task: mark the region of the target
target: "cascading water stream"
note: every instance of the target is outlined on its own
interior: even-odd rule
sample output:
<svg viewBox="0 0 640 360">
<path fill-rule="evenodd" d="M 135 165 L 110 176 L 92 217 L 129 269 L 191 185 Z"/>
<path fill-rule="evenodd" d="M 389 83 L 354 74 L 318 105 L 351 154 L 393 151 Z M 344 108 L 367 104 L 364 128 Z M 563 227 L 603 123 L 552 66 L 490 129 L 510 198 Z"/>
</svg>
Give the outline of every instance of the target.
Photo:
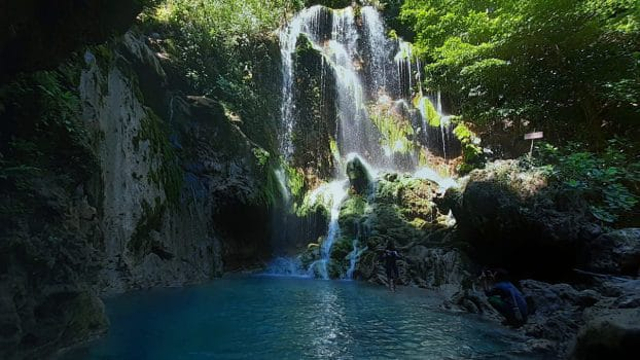
<svg viewBox="0 0 640 360">
<path fill-rule="evenodd" d="M 282 62 L 282 99 L 281 110 L 282 123 L 284 130 L 282 136 L 280 148 L 283 155 L 288 158 L 292 154 L 293 150 L 291 139 L 292 131 L 295 119 L 293 118 L 294 100 L 294 83 L 293 54 L 296 48 L 296 44 L 299 36 L 303 33 L 311 36 L 319 33 L 320 22 L 320 18 L 323 7 L 318 5 L 303 10 L 295 16 L 289 25 L 284 30 L 279 32 L 279 39 Z M 317 38 L 311 40 L 317 41 Z"/>
<path fill-rule="evenodd" d="M 398 77 L 400 84 L 404 84 L 404 80 L 406 77 L 407 81 L 408 87 L 405 92 L 400 92 L 404 96 L 411 97 L 412 95 L 413 84 L 412 65 L 412 59 L 413 57 L 411 44 L 402 40 L 398 40 L 398 46 L 399 50 L 394 59 L 398 73 Z M 400 88 L 404 90 L 403 86 Z"/>
<path fill-rule="evenodd" d="M 330 206 L 330 219 L 328 227 L 327 235 L 320 247 L 320 259 L 312 263 L 308 270 L 309 274 L 316 275 L 323 279 L 329 279 L 329 269 L 331 250 L 336 238 L 340 235 L 339 220 L 340 207 L 347 194 L 348 184 L 348 180 L 336 180 L 318 189 L 316 194 L 312 194 L 312 197 L 322 196 L 329 198 Z M 312 198 L 312 203 L 318 200 Z"/>
<path fill-rule="evenodd" d="M 361 9 L 361 13 L 363 21 L 366 42 L 368 46 L 367 50 L 371 58 L 369 66 L 370 80 L 373 86 L 374 96 L 386 94 L 390 91 L 387 79 L 387 73 L 388 53 L 384 50 L 388 48 L 388 41 L 385 35 L 384 25 L 377 11 L 372 6 L 366 6 Z"/>
<path fill-rule="evenodd" d="M 443 109 L 441 92 L 438 90 L 437 96 L 436 109 L 440 117 L 440 129 L 442 137 L 442 142 L 443 158 L 447 161 L 447 141 L 449 137 L 450 117 L 449 115 L 445 115 Z"/>
</svg>

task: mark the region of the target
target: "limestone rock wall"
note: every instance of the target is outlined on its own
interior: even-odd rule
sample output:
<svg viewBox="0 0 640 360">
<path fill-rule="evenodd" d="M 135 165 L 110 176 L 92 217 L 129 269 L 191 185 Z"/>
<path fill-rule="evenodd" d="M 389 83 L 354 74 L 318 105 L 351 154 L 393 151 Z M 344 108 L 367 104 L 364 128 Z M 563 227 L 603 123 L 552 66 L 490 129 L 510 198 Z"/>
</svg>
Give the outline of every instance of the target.
<svg viewBox="0 0 640 360">
<path fill-rule="evenodd" d="M 88 339 L 107 330 L 108 324 L 100 296 L 135 289 L 159 286 L 176 286 L 210 280 L 225 271 L 256 266 L 270 255 L 270 228 L 271 202 L 277 187 L 270 179 L 272 168 L 257 155 L 267 152 L 246 135 L 218 101 L 194 94 L 169 70 L 173 64 L 168 60 L 163 63 L 150 37 L 134 30 L 108 44 L 90 47 L 54 72 L 26 76 L 11 86 L 11 91 L 0 91 L 0 185 L 0 359 L 44 358 L 59 349 Z"/>
</svg>

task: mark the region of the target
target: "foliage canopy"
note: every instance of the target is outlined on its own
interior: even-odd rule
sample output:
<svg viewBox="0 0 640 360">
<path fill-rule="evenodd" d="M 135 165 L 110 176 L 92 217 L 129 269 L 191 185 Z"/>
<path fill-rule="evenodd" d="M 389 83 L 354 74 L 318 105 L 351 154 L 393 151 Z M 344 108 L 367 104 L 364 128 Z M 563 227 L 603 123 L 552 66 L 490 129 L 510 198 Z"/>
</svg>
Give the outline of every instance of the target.
<svg viewBox="0 0 640 360">
<path fill-rule="evenodd" d="M 557 138 L 573 138 L 583 140 L 596 140 L 593 144 L 605 148 L 607 133 L 629 129 L 635 130 L 640 113 L 640 2 L 633 0 L 543 0 L 525 1 L 503 0 L 406 0 L 402 7 L 401 17 L 416 33 L 415 41 L 418 52 L 427 60 L 426 77 L 427 86 L 433 89 L 440 89 L 452 98 L 457 111 L 465 120 L 484 126 L 511 124 L 555 131 Z"/>
</svg>

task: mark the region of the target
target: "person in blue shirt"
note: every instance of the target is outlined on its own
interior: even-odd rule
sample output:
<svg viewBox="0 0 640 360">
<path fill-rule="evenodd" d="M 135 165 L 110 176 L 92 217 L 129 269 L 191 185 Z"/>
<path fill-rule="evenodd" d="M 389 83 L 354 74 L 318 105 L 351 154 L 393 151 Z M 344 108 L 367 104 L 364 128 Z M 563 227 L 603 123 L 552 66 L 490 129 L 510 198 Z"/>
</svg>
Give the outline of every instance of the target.
<svg viewBox="0 0 640 360">
<path fill-rule="evenodd" d="M 510 282 L 507 279 L 507 272 L 499 269 L 494 272 L 489 271 L 483 275 L 495 284 L 489 289 L 485 289 L 485 293 L 488 298 L 488 302 L 502 315 L 505 317 L 505 324 L 518 327 L 523 325 L 527 320 L 528 312 L 526 300 L 522 293 Z"/>
</svg>

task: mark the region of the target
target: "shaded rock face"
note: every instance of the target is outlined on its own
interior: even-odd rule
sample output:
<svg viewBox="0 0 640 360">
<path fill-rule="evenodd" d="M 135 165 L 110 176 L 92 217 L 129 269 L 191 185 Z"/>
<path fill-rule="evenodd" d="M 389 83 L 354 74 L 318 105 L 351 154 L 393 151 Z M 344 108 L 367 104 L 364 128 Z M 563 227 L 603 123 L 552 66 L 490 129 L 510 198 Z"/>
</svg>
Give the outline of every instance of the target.
<svg viewBox="0 0 640 360">
<path fill-rule="evenodd" d="M 519 168 L 517 161 L 505 161 L 495 163 L 486 169 L 473 171 L 464 189 L 460 192 L 451 192 L 448 196 L 452 198 L 442 202 L 451 207 L 457 221 L 460 233 L 474 248 L 474 257 L 484 265 L 505 268 L 522 277 L 532 277 L 552 279 L 562 277 L 579 263 L 576 255 L 584 244 L 600 235 L 601 229 L 589 222 L 586 203 L 570 194 L 554 193 L 546 188 L 546 179 L 542 173 Z"/>
<path fill-rule="evenodd" d="M 585 309 L 592 306 L 603 299 L 602 295 L 592 290 L 578 290 L 568 284 L 552 284 L 531 280 L 522 280 L 520 284 L 524 295 L 530 299 L 530 314 L 527 323 L 521 328 L 527 335 L 538 341 L 551 341 L 551 346 L 559 352 L 564 353 L 578 331 L 581 323 L 582 314 Z"/>
<path fill-rule="evenodd" d="M 270 209 L 265 195 L 268 166 L 257 161 L 254 150 L 259 149 L 227 116 L 220 103 L 204 97 L 186 96 L 171 89 L 172 78 L 166 74 L 141 34 L 128 33 L 120 50 L 126 62 L 122 64 L 116 61 L 106 71 L 92 62 L 83 74 L 81 88 L 86 122 L 103 134 L 99 145 L 104 188 L 103 215 L 107 264 L 103 270 L 103 290 L 120 291 L 132 288 L 162 285 L 176 285 L 208 279 L 222 272 L 257 263 L 269 254 L 269 223 Z M 155 69 L 153 74 L 147 73 L 145 86 L 138 87 L 135 74 L 127 73 L 130 68 Z M 164 94 L 164 101 L 152 101 L 156 108 L 145 107 L 146 99 L 156 97 L 158 92 Z"/>
<path fill-rule="evenodd" d="M 599 278 L 592 281 L 588 287 L 562 283 L 552 284 L 534 280 L 523 280 L 515 283 L 527 299 L 529 316 L 526 323 L 515 330 L 526 336 L 526 340 L 523 344 L 523 351 L 538 354 L 548 354 L 549 358 L 594 359 L 632 359 L 637 357 L 638 343 L 638 316 L 640 316 L 640 283 L 636 280 L 603 280 Z M 505 319 L 488 303 L 486 295 L 475 285 L 452 294 L 443 304 L 443 308 L 479 314 L 492 321 L 500 322 Z"/>
<path fill-rule="evenodd" d="M 134 73 L 127 72 L 127 64 L 123 59 L 121 64 L 112 63 L 103 69 L 94 61 L 89 60 L 86 68 L 82 74 L 79 87 L 84 121 L 93 132 L 100 134 L 97 146 L 101 169 L 102 199 L 100 210 L 103 233 L 103 247 L 106 259 L 99 288 L 108 292 L 117 292 L 132 288 L 160 285 L 176 285 L 191 281 L 204 280 L 214 275 L 216 267 L 214 249 L 220 248 L 219 241 L 210 234 L 205 213 L 197 222 L 186 210 L 196 211 L 196 201 L 184 202 L 183 210 L 177 204 L 183 201 L 175 196 L 180 190 L 179 185 L 171 182 L 182 180 L 182 170 L 175 157 L 172 146 L 161 130 L 162 122 L 150 109 L 145 107 Z M 150 57 L 141 35 L 127 34 L 119 52 L 133 60 L 145 63 L 149 68 L 158 70 L 156 75 L 159 85 L 164 82 L 165 75 L 155 57 Z M 92 53 L 86 53 L 84 59 L 93 59 Z"/>
<path fill-rule="evenodd" d="M 35 175 L 28 172 L 0 179 L 0 359 L 42 358 L 62 347 L 69 346 L 105 331 L 108 325 L 99 295 L 155 286 L 172 286 L 208 280 L 224 271 L 256 265 L 269 255 L 270 210 L 268 181 L 269 165 L 260 162 L 255 154 L 259 149 L 228 116 L 218 102 L 207 98 L 184 95 L 185 89 L 165 64 L 160 63 L 148 39 L 133 30 L 111 45 L 88 49 L 76 62 L 66 64 L 65 70 L 77 81 L 62 94 L 78 98 L 77 107 L 68 106 L 69 123 L 59 131 L 70 136 L 47 142 L 44 159 L 54 161 Z M 36 143 L 41 139 L 27 131 L 30 125 L 15 108 L 9 107 L 1 115 L 0 137 L 11 136 L 23 140 L 25 144 Z M 63 153 L 67 157 L 59 162 L 53 154 Z M 13 150 L 3 142 L 0 151 Z M 32 154 L 22 151 L 25 158 Z"/>
<path fill-rule="evenodd" d="M 68 197 L 63 190 L 55 187 L 55 183 L 48 183 L 43 179 L 43 187 L 34 195 L 45 198 L 50 212 L 45 227 L 37 226 L 35 222 L 44 222 L 40 217 L 29 222 L 16 215 L 18 226 L 4 227 L 0 239 L 0 357 L 4 359 L 40 358 L 60 347 L 71 345 L 76 342 L 106 331 L 108 324 L 101 301 L 92 288 L 102 262 L 99 249 L 100 230 L 95 208 L 89 205 L 85 194 L 79 190 L 73 197 Z M 68 214 L 55 212 L 67 210 Z"/>
<path fill-rule="evenodd" d="M 640 274 L 640 228 L 629 228 L 617 230 L 604 234 L 597 238 L 587 243 L 584 250 L 586 266 L 589 270 L 610 274 L 637 276 Z"/>
<path fill-rule="evenodd" d="M 576 340 L 576 344 L 571 354 L 571 359 L 582 359 L 586 360 L 597 359 L 606 359 L 604 358 L 626 360 L 636 359 L 640 351 L 640 308 L 635 308 L 631 309 L 615 309 L 594 311 L 593 313 L 588 315 L 588 320 L 579 333 Z"/>
</svg>

